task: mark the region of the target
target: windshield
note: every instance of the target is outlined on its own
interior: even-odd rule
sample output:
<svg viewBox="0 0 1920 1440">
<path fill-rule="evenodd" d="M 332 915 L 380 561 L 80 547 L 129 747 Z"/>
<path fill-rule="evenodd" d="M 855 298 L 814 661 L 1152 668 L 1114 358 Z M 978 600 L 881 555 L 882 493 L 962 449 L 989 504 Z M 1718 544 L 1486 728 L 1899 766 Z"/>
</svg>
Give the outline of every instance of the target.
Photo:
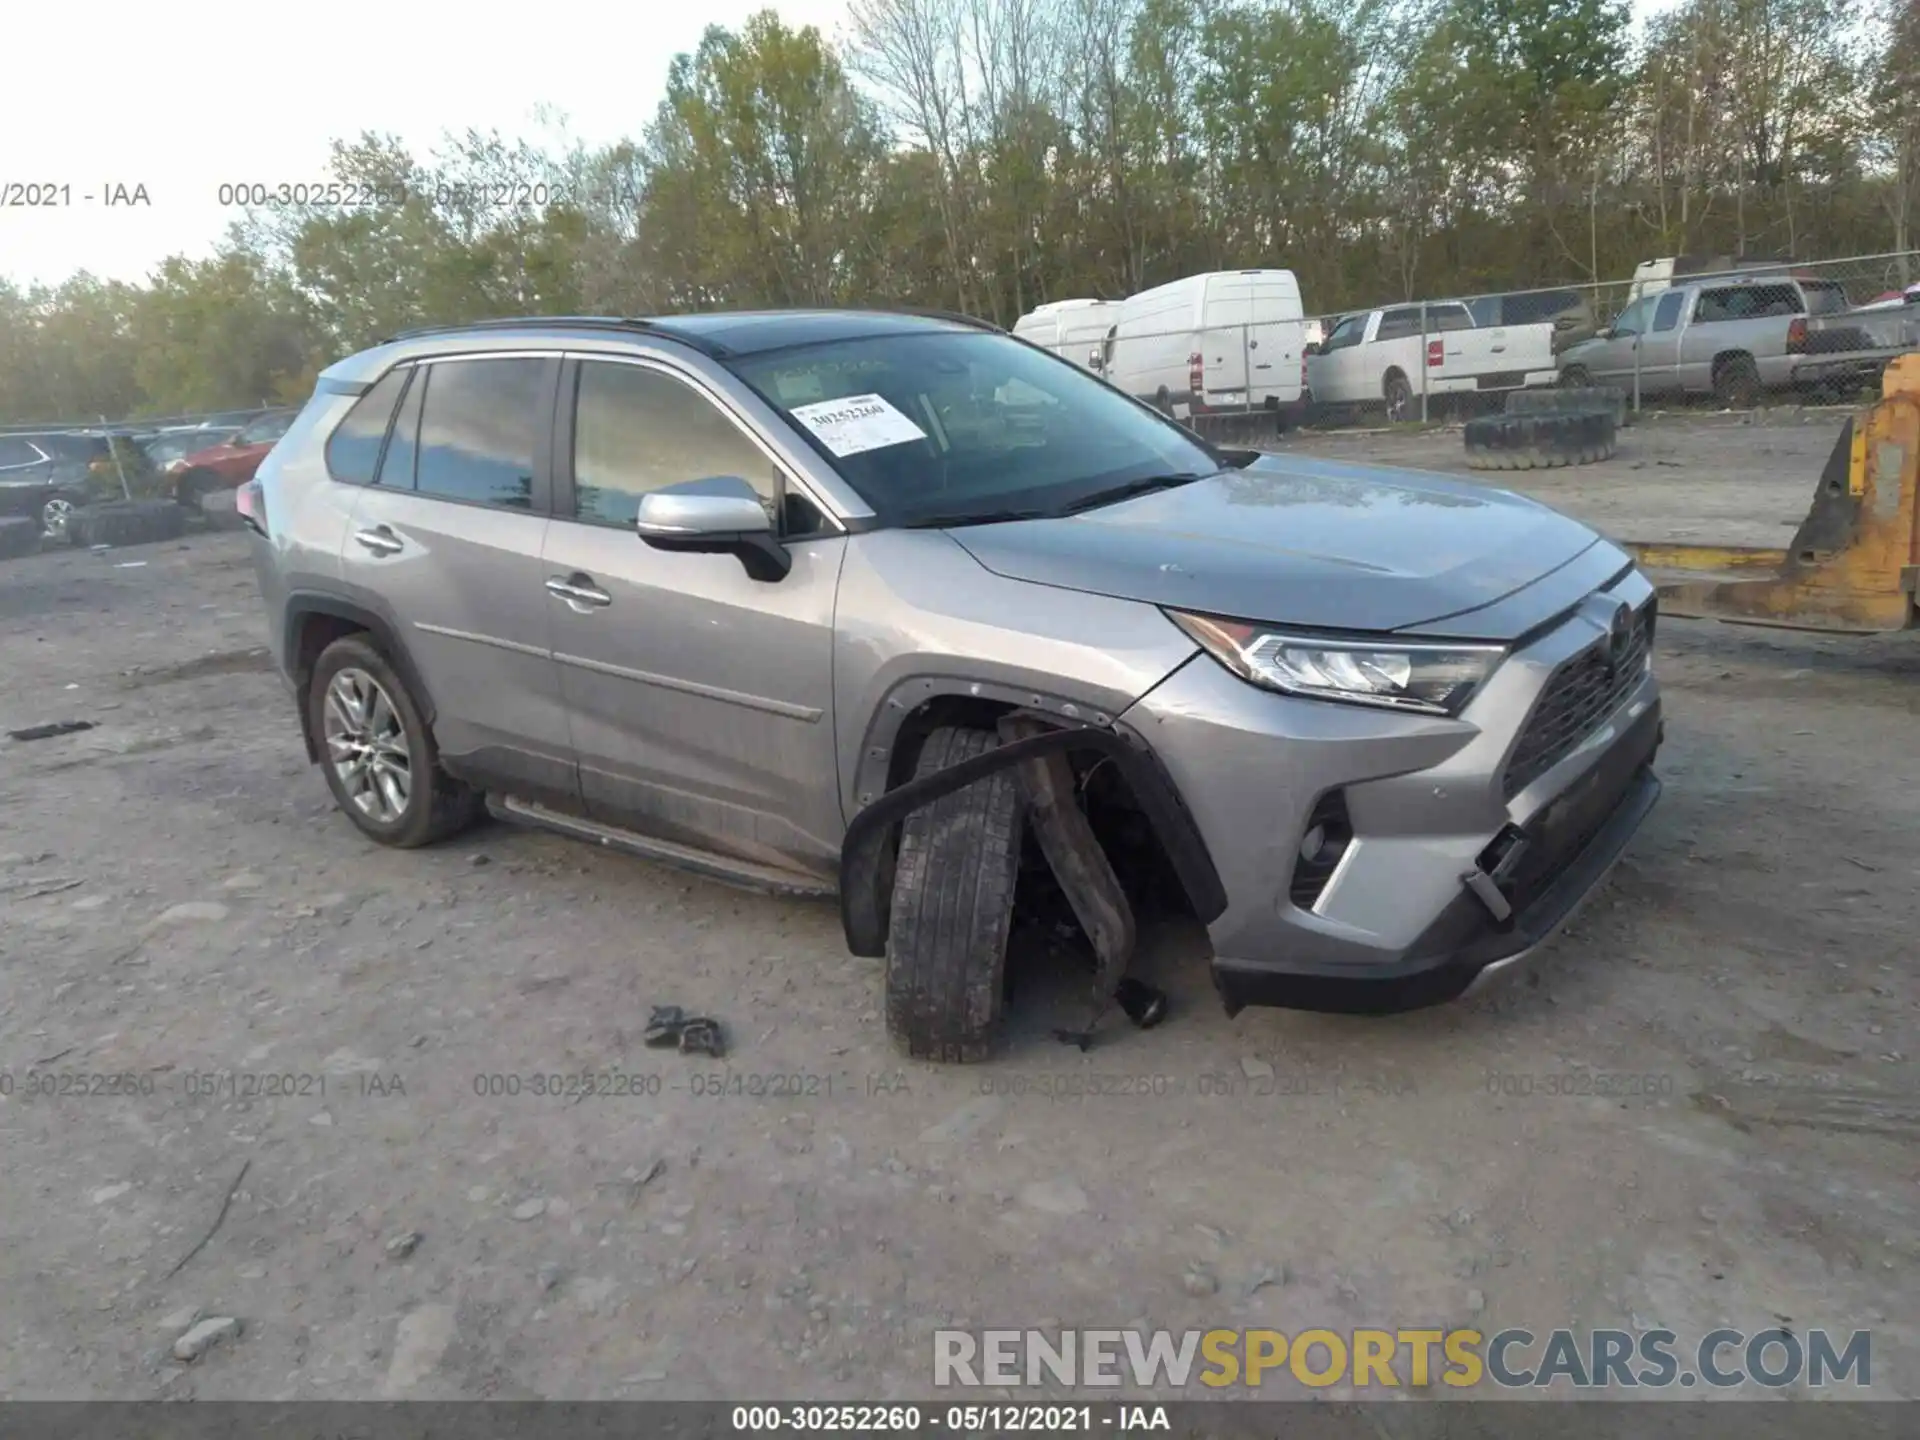
<svg viewBox="0 0 1920 1440">
<path fill-rule="evenodd" d="M 1161 477 L 1214 474 L 1221 464 L 1205 444 L 1064 361 L 1003 336 L 987 333 L 922 332 L 796 347 L 733 361 L 733 370 L 806 435 L 886 524 L 965 523 L 1032 513 L 1063 513 L 1106 491 Z"/>
</svg>

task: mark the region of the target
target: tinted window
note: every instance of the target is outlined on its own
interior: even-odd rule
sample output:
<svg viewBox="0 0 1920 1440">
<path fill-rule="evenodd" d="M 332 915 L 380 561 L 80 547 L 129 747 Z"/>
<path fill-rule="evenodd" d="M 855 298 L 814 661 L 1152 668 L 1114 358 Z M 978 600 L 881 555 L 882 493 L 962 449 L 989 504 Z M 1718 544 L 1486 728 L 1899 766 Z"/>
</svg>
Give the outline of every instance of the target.
<svg viewBox="0 0 1920 1440">
<path fill-rule="evenodd" d="M 1357 316 L 1342 320 L 1334 329 L 1324 343 L 1323 350 L 1329 351 L 1351 347 L 1360 344 L 1364 333 L 1366 316 Z"/>
<path fill-rule="evenodd" d="M 1421 334 L 1420 311 L 1417 307 L 1407 307 L 1383 312 L 1375 340 L 1388 340 Z"/>
<path fill-rule="evenodd" d="M 391 371 L 358 400 L 335 429 L 326 446 L 327 467 L 333 478 L 346 483 L 361 484 L 371 483 L 390 421 L 409 371 L 403 368 Z"/>
<path fill-rule="evenodd" d="M 1211 451 L 1180 427 L 1154 415 L 1083 371 L 1002 336 L 978 332 L 924 331 L 786 349 L 740 358 L 732 367 L 807 439 L 887 523 L 958 523 L 998 512 L 1052 512 L 1108 490 L 1150 477 L 1215 474 L 1220 466 Z"/>
<path fill-rule="evenodd" d="M 541 431 L 541 408 L 547 385 L 547 364 L 535 359 L 484 359 L 431 365 L 421 422 L 416 487 L 421 493 L 472 503 L 523 509 L 531 508 L 534 448 Z"/>
<path fill-rule="evenodd" d="M 1804 296 L 1807 314 L 1818 315 L 1839 313 L 1849 308 L 1849 301 L 1844 287 L 1836 282 L 1826 281 L 1801 282 L 1801 290 Z"/>
<path fill-rule="evenodd" d="M 413 490 L 422 403 L 429 379 L 428 369 L 400 372 L 403 378 L 410 373 L 414 376 L 408 387 L 379 468 L 378 483 L 384 487 Z"/>
<path fill-rule="evenodd" d="M 588 362 L 580 366 L 575 415 L 574 440 L 575 516 L 582 520 L 623 527 L 634 525 L 641 495 L 674 483 L 725 475 L 744 478 L 760 492 L 772 516 L 778 492 L 774 465 L 731 419 L 688 385 L 658 371 L 632 365 Z"/>
<path fill-rule="evenodd" d="M 1799 292 L 1790 283 L 1717 288 L 1703 291 L 1694 316 L 1696 323 L 1790 316 L 1803 313 Z"/>
<path fill-rule="evenodd" d="M 1685 298 L 1684 291 L 1667 291 L 1659 297 L 1652 320 L 1652 329 L 1655 333 L 1673 330 L 1678 322 Z"/>
<path fill-rule="evenodd" d="M 40 463 L 47 458 L 39 449 L 30 442 L 13 437 L 0 436 L 0 469 Z"/>
</svg>

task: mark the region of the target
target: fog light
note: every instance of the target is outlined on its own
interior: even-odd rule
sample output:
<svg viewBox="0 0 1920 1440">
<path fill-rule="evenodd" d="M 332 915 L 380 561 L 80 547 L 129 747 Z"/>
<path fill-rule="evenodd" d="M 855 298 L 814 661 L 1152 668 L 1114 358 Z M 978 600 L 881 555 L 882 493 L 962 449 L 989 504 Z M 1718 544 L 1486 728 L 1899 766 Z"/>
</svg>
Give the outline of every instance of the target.
<svg viewBox="0 0 1920 1440">
<path fill-rule="evenodd" d="M 1325 843 L 1325 826 L 1320 824 L 1315 824 L 1304 833 L 1299 848 L 1299 856 L 1302 861 L 1311 864 L 1317 859 Z"/>
</svg>

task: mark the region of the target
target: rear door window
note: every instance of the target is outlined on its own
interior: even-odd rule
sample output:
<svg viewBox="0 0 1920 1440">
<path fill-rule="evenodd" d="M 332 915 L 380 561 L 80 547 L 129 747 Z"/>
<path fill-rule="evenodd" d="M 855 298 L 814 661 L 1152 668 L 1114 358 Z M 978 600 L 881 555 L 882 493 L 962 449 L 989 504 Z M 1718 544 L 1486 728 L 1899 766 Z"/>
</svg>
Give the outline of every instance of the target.
<svg viewBox="0 0 1920 1440">
<path fill-rule="evenodd" d="M 1402 307 L 1383 312 L 1375 339 L 1382 341 L 1415 336 L 1421 334 L 1421 310 L 1417 307 Z"/>
<path fill-rule="evenodd" d="M 542 411 L 549 387 L 549 363 L 535 358 L 502 358 L 439 361 L 425 368 L 428 381 L 421 416 L 415 487 L 422 494 L 464 503 L 520 510 L 532 510 L 535 448 L 544 432 Z"/>
<path fill-rule="evenodd" d="M 1676 327 L 1684 304 L 1685 294 L 1680 291 L 1667 291 L 1660 296 L 1654 312 L 1651 329 L 1655 333 L 1670 331 Z"/>
</svg>

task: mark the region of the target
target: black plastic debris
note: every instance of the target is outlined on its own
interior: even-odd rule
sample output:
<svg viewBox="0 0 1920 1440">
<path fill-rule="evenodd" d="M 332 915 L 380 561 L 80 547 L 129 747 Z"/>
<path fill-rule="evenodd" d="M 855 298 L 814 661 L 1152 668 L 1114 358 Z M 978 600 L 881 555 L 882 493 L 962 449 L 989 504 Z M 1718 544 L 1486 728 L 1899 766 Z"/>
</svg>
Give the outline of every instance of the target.
<svg viewBox="0 0 1920 1440">
<path fill-rule="evenodd" d="M 1142 1030 L 1154 1028 L 1164 1020 L 1168 1012 L 1168 999 L 1163 991 L 1131 977 L 1121 979 L 1113 997 L 1131 1022 Z"/>
<path fill-rule="evenodd" d="M 652 1048 L 678 1048 L 682 1053 L 707 1055 L 715 1058 L 724 1058 L 726 1047 L 724 1032 L 718 1021 L 706 1017 L 688 1016 L 680 1006 L 653 1006 L 643 1038 L 645 1044 Z"/>
<path fill-rule="evenodd" d="M 9 737 L 16 741 L 32 741 L 85 731 L 95 728 L 94 722 L 79 720 L 68 720 L 8 731 Z"/>
</svg>

